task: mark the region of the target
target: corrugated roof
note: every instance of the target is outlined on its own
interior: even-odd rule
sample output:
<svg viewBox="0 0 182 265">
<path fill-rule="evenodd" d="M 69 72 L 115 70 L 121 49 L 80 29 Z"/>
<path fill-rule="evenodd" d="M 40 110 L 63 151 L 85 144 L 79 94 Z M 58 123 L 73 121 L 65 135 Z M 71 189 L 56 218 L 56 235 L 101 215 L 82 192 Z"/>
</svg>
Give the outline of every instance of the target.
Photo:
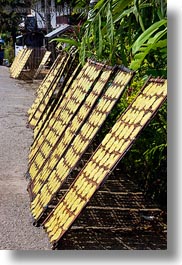
<svg viewBox="0 0 182 265">
<path fill-rule="evenodd" d="M 45 38 L 52 38 L 58 35 L 59 34 L 63 33 L 64 32 L 71 27 L 70 25 L 66 24 L 62 24 L 61 26 L 52 31 L 46 35 L 45 34 Z"/>
</svg>

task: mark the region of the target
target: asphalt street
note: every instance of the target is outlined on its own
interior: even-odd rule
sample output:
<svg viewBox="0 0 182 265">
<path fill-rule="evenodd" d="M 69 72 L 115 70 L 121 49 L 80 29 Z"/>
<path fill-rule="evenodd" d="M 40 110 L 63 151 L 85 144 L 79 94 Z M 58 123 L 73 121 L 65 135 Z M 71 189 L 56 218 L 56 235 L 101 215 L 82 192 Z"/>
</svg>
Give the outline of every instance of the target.
<svg viewBox="0 0 182 265">
<path fill-rule="evenodd" d="M 37 84 L 32 84 L 10 78 L 9 68 L 0 65 L 0 250 L 46 250 L 51 249 L 49 243 L 46 233 L 41 227 L 39 228 L 33 226 L 32 219 L 29 208 L 30 203 L 29 196 L 26 190 L 28 183 L 24 176 L 26 172 L 28 163 L 28 152 L 33 139 L 33 134 L 32 130 L 26 127 L 27 118 L 26 114 L 34 99 L 34 92 Z"/>
</svg>

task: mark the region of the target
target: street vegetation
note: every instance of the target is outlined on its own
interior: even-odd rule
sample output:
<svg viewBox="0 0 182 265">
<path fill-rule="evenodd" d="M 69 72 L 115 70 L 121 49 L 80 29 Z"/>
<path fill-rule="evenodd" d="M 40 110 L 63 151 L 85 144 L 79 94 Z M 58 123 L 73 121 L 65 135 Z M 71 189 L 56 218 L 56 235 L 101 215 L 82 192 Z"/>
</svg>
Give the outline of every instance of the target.
<svg viewBox="0 0 182 265">
<path fill-rule="evenodd" d="M 125 110 L 128 105 L 138 93 L 142 86 L 150 76 L 167 78 L 167 0 L 97 0 L 94 6 L 89 5 L 91 1 L 87 0 L 65 1 L 61 0 L 57 0 L 57 5 L 64 5 L 66 3 L 70 6 L 73 18 L 75 18 L 75 25 L 70 35 L 52 40 L 57 43 L 57 47 L 61 49 L 63 43 L 67 43 L 66 50 L 69 51 L 73 46 L 77 49 L 79 56 L 79 60 L 83 65 L 88 58 L 92 58 L 96 60 L 112 66 L 116 65 L 123 65 L 131 70 L 135 71 L 134 79 L 109 117 L 99 137 L 101 138 L 109 129 L 120 114 Z M 162 208 L 166 209 L 167 201 L 167 103 L 165 103 L 151 123 L 145 129 L 133 147 L 122 160 L 121 165 L 124 173 L 132 178 L 137 182 L 147 195 L 154 199 Z M 14 39 L 17 26 L 20 21 L 20 18 L 15 11 L 10 12 L 4 7 L 19 5 L 29 6 L 31 1 L 0 0 L 0 33 L 6 33 L 4 37 L 8 39 L 8 33 Z"/>
<path fill-rule="evenodd" d="M 107 132 L 116 119 L 126 108 L 136 95 L 149 76 L 167 78 L 167 0 L 106 0 L 98 0 L 94 7 L 88 14 L 84 8 L 91 1 L 74 1 L 73 13 L 82 8 L 83 12 L 79 17 L 80 21 L 75 28 L 71 38 L 66 36 L 52 40 L 57 42 L 59 47 L 63 43 L 67 44 L 67 51 L 74 45 L 78 49 L 80 63 L 84 64 L 88 57 L 94 58 L 95 60 L 107 63 L 109 65 L 122 64 L 130 69 L 135 71 L 135 76 L 129 88 L 119 102 L 109 117 L 105 126 L 102 130 L 103 135 Z M 136 181 L 147 195 L 152 198 L 164 209 L 166 209 L 167 201 L 167 104 L 165 103 L 151 123 L 145 129 L 131 150 L 127 154 L 122 161 L 121 166 L 126 174 Z M 63 4 L 64 1 L 58 0 Z"/>
</svg>

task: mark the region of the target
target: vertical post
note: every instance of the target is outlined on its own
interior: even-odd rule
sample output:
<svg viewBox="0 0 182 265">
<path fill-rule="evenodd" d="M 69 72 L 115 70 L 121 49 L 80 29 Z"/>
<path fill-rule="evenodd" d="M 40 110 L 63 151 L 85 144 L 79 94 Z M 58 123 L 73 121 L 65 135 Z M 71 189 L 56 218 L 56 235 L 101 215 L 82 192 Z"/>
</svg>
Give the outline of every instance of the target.
<svg viewBox="0 0 182 265">
<path fill-rule="evenodd" d="M 46 30 L 48 34 L 52 29 L 51 22 L 50 8 L 48 0 L 44 0 L 45 6 L 45 10 L 44 8 L 45 14 L 45 20 Z"/>
</svg>

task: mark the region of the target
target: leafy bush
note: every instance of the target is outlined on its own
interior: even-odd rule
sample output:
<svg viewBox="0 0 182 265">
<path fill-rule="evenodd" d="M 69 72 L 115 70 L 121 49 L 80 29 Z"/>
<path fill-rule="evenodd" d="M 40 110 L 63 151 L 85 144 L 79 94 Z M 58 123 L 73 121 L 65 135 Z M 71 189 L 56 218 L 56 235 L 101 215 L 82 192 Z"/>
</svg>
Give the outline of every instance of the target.
<svg viewBox="0 0 182 265">
<path fill-rule="evenodd" d="M 68 44 L 67 49 L 73 45 L 78 48 L 80 62 L 85 63 L 86 58 L 91 57 L 110 65 L 123 64 L 127 67 L 137 72 L 128 89 L 124 94 L 120 101 L 109 116 L 105 126 L 100 135 L 100 139 L 107 132 L 114 122 L 119 114 L 121 114 L 128 105 L 133 99 L 141 88 L 144 82 L 150 75 L 167 77 L 167 0 L 151 0 L 147 1 L 141 0 L 99 0 L 90 14 L 87 20 L 75 31 L 80 33 L 72 36 L 74 38 L 64 40 L 64 38 L 57 39 L 58 42 L 65 42 Z M 161 109 L 154 120 L 144 131 L 131 150 L 122 161 L 122 164 L 125 169 L 127 174 L 135 178 L 140 184 L 143 189 L 160 203 L 165 209 L 166 203 L 166 185 L 167 163 L 166 152 L 167 148 L 166 139 L 166 130 L 167 124 L 166 119 L 167 105 L 165 104 Z"/>
<path fill-rule="evenodd" d="M 127 154 L 122 161 L 122 165 L 125 169 L 125 173 L 138 182 L 146 194 L 158 202 L 163 209 L 166 209 L 167 205 L 167 142 L 167 124 L 166 120 L 167 110 L 167 104 L 165 103 L 156 116 L 153 120 L 145 129 L 132 148 Z"/>
<path fill-rule="evenodd" d="M 13 62 L 14 58 L 14 50 L 12 46 L 13 45 L 7 45 L 5 48 L 4 54 L 4 58 L 9 60 L 7 61 L 11 64 Z"/>
</svg>

